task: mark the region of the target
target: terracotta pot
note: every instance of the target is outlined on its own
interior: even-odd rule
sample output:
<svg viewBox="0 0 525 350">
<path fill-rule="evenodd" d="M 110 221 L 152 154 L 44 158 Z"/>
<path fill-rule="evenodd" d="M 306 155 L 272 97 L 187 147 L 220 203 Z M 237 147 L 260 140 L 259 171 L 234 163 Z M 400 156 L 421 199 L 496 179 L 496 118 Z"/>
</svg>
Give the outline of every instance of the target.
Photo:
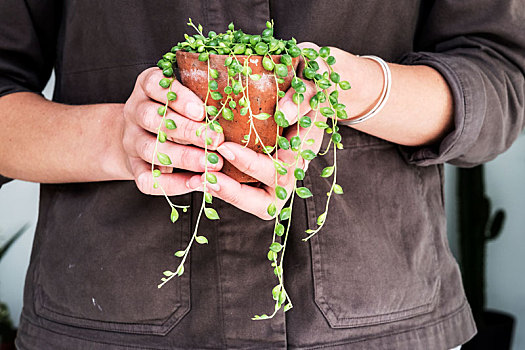
<svg viewBox="0 0 525 350">
<path fill-rule="evenodd" d="M 263 56 L 250 56 L 248 64 L 254 74 L 259 74 L 262 79 L 255 81 L 248 78 L 248 86 L 247 95 L 249 95 L 250 104 L 253 114 L 268 113 L 271 117 L 263 121 L 254 118 L 254 124 L 264 146 L 275 146 L 276 136 L 276 130 L 279 134 L 283 131 L 276 124 L 273 118 L 277 101 L 277 94 L 274 74 L 264 69 L 262 65 Z M 202 62 L 198 60 L 199 54 L 182 51 L 177 51 L 176 55 L 182 83 L 191 90 L 200 98 L 205 101 L 208 88 L 208 62 Z M 234 117 L 231 121 L 226 120 L 219 115 L 217 119 L 223 128 L 225 140 L 238 143 L 243 145 L 244 136 L 250 133 L 249 114 L 241 115 L 239 101 L 244 94 L 235 95 L 232 93 L 233 100 L 237 103 L 237 107 L 232 109 Z M 219 101 L 208 98 L 207 105 L 212 105 L 220 109 L 227 97 L 224 91 L 228 81 L 227 67 L 223 64 L 229 55 L 209 55 L 210 68 L 216 69 L 220 74 L 216 80 L 218 84 L 218 90 L 223 95 L 223 99 Z M 254 178 L 241 172 L 230 163 L 225 160 L 222 172 L 240 182 L 258 182 Z M 288 76 L 284 78 L 284 83 L 278 85 L 280 90 L 286 91 L 290 87 L 293 74 L 292 68 L 288 66 Z M 263 146 L 259 143 L 255 144 L 255 136 L 253 130 L 248 147 L 263 154 Z M 243 65 L 248 56 L 240 56 L 236 58 Z M 294 69 L 298 66 L 299 58 L 292 59 Z M 280 62 L 280 55 L 272 55 L 274 62 Z M 243 75 L 243 86 L 247 80 Z"/>
</svg>

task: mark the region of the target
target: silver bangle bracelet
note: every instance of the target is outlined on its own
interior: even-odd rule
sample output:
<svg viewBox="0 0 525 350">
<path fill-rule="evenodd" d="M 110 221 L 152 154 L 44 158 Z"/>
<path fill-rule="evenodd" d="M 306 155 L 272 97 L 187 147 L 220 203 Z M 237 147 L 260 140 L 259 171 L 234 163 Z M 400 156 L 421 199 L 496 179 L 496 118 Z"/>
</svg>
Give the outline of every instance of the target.
<svg viewBox="0 0 525 350">
<path fill-rule="evenodd" d="M 372 109 L 363 115 L 359 117 L 349 120 L 341 121 L 343 124 L 352 125 L 360 123 L 365 121 L 371 118 L 377 114 L 382 110 L 386 103 L 389 97 L 391 89 L 391 72 L 389 67 L 387 63 L 381 58 L 376 56 L 370 55 L 361 56 L 359 57 L 371 59 L 375 61 L 381 66 L 383 72 L 384 82 L 383 88 L 378 102 Z"/>
</svg>

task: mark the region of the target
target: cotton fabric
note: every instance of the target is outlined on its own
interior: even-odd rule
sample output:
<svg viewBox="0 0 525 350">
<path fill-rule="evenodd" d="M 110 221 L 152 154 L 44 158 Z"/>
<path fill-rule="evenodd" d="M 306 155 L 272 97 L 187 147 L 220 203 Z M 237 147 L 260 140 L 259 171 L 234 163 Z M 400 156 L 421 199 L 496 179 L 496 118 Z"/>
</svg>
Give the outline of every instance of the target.
<svg viewBox="0 0 525 350">
<path fill-rule="evenodd" d="M 132 181 L 41 185 L 39 220 L 24 293 L 24 306 L 17 343 L 19 349 L 286 349 L 450 349 L 468 341 L 477 332 L 461 283 L 460 272 L 447 243 L 443 188 L 443 162 L 470 167 L 492 159 L 509 147 L 524 127 L 525 3 L 517 1 L 444 0 L 358 1 L 278 1 L 256 0 L 240 2 L 197 0 L 190 1 L 8 0 L 0 2 L 0 96 L 21 91 L 41 92 L 53 68 L 57 75 L 53 101 L 68 104 L 125 103 L 140 72 L 151 66 L 191 29 L 185 25 L 189 16 L 207 30 L 224 31 L 231 20 L 246 33 L 259 33 L 268 19 L 275 19 L 275 36 L 313 42 L 323 46 L 335 46 L 357 55 L 374 54 L 394 63 L 432 66 L 444 76 L 454 96 L 454 130 L 433 147 L 403 147 L 346 127 L 340 127 L 345 149 L 338 152 L 338 181 L 346 193 L 333 198 L 327 223 L 321 232 L 307 243 L 301 241 L 307 228 L 316 228 L 316 217 L 322 212 L 330 182 L 318 176 L 324 167 L 331 165 L 331 155 L 313 160 L 303 184 L 313 191 L 313 198 L 294 201 L 292 230 L 285 257 L 285 283 L 295 307 L 269 321 L 253 322 L 250 316 L 273 311 L 271 288 L 277 283 L 266 257 L 274 226 L 215 198 L 214 205 L 222 219 L 202 222 L 200 230 L 211 243 L 193 248 L 184 275 L 157 290 L 162 272 L 179 264 L 173 253 L 187 245 L 202 195 L 198 193 L 172 198 L 176 204 L 191 204 L 193 208 L 174 224 L 169 223 L 169 209 L 163 198 L 141 194 Z"/>
</svg>

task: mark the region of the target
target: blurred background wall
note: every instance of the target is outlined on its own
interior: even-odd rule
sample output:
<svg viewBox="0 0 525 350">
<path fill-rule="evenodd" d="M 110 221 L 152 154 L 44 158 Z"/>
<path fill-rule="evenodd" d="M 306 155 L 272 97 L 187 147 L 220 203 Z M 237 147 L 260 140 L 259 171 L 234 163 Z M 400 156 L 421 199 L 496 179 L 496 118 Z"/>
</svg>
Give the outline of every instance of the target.
<svg viewBox="0 0 525 350">
<path fill-rule="evenodd" d="M 492 202 L 493 209 L 501 208 L 505 210 L 507 217 L 501 236 L 487 245 L 487 307 L 514 314 L 517 322 L 513 342 L 513 350 L 525 350 L 525 138 L 523 134 L 508 151 L 486 165 L 486 191 Z M 10 308 L 13 320 L 18 324 L 22 303 L 22 295 L 25 273 L 28 265 L 37 216 L 38 207 L 39 185 L 20 181 L 13 181 L 0 188 L 0 244 L 27 222 L 31 223 L 29 229 L 11 248 L 0 264 L 0 301 L 6 302 Z M 450 246 L 454 255 L 458 257 L 457 229 L 456 180 L 455 167 L 446 165 L 446 199 Z M 51 97 L 54 84 L 53 76 L 43 93 L 47 98 Z"/>
</svg>

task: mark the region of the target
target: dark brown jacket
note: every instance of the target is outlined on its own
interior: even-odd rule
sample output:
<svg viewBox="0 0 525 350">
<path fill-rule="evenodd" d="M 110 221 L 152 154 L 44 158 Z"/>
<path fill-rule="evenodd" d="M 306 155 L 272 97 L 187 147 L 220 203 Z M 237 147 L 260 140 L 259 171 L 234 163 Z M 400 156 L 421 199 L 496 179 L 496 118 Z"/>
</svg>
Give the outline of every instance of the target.
<svg viewBox="0 0 525 350">
<path fill-rule="evenodd" d="M 0 2 L 0 95 L 21 91 L 41 92 L 54 66 L 56 74 L 55 101 L 68 104 L 123 103 L 129 96 L 138 73 L 151 66 L 190 30 L 185 23 L 189 17 L 209 30 L 224 31 L 231 20 L 247 33 L 259 33 L 269 18 L 276 20 L 275 36 L 335 46 L 355 54 L 374 54 L 394 63 L 430 65 L 447 79 L 454 97 L 455 129 L 435 148 L 406 148 L 345 127 L 342 131 L 345 148 L 339 154 L 339 179 L 346 193 L 334 199 L 325 228 L 308 243 L 301 242 L 306 227 L 316 228 L 315 217 L 321 212 L 328 183 L 318 175 L 330 158 L 315 158 L 304 184 L 314 190 L 314 198 L 295 201 L 292 234 L 285 261 L 286 285 L 295 308 L 268 321 L 252 322 L 250 316 L 272 311 L 271 289 L 277 282 L 265 257 L 273 226 L 218 200 L 213 204 L 221 215 L 221 221 L 203 223 L 201 230 L 209 237 L 210 245 L 194 247 L 185 275 L 157 290 L 161 271 L 178 263 L 173 254 L 188 241 L 196 212 L 187 213 L 174 225 L 169 222 L 169 210 L 163 198 L 142 195 L 131 181 L 48 185 L 41 185 L 39 220 L 25 289 L 24 306 L 17 345 L 21 349 L 180 349 L 256 348 L 428 349 L 444 350 L 466 342 L 476 331 L 462 287 L 459 269 L 448 248 L 443 195 L 443 162 L 469 167 L 489 160 L 509 147 L 524 126 L 525 4 L 519 1 L 467 0 L 330 1 L 286 0 L 217 1 L 213 0 L 66 0 L 5 0 Z M 173 198 L 177 203 L 198 205 L 201 193 Z"/>
</svg>

